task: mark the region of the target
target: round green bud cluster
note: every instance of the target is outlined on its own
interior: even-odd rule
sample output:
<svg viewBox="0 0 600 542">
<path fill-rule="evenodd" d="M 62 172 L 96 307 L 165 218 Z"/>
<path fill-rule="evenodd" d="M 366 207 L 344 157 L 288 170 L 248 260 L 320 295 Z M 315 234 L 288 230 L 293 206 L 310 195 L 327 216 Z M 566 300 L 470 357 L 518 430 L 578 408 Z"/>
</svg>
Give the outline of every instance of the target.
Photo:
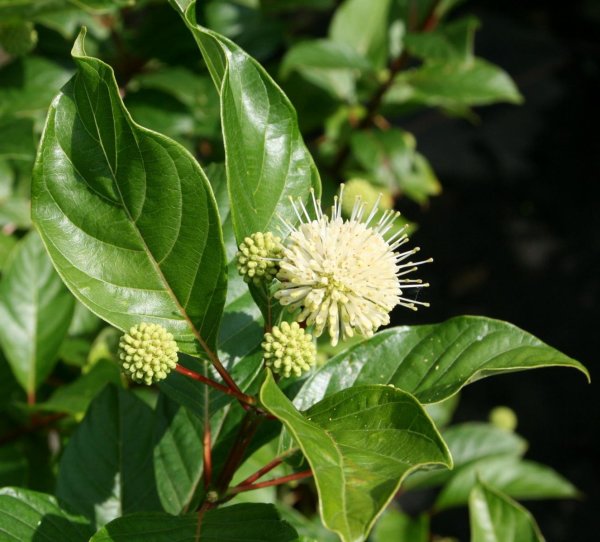
<svg viewBox="0 0 600 542">
<path fill-rule="evenodd" d="M 291 323 L 283 322 L 280 326 L 274 326 L 271 332 L 265 334 L 262 346 L 265 363 L 273 372 L 285 377 L 301 375 L 316 364 L 316 348 L 310 335 L 296 322 Z"/>
<path fill-rule="evenodd" d="M 283 247 L 280 237 L 274 235 L 270 232 L 263 233 L 257 232 L 244 239 L 240 246 L 236 256 L 237 260 L 237 267 L 238 271 L 243 277 L 246 282 L 253 281 L 257 286 L 272 281 L 279 269 L 279 265 L 278 260 L 282 258 L 283 254 Z"/>
<path fill-rule="evenodd" d="M 13 56 L 21 56 L 27 54 L 34 48 L 37 43 L 38 37 L 37 33 L 32 23 L 28 22 L 9 22 L 0 24 L 0 44 L 6 53 Z"/>
<path fill-rule="evenodd" d="M 375 204 L 381 194 L 378 205 L 379 210 L 384 210 L 393 209 L 394 201 L 390 191 L 382 187 L 373 186 L 370 182 L 364 179 L 355 178 L 349 180 L 344 184 L 344 188 L 342 204 L 342 211 L 345 216 L 350 216 L 354 206 L 356 198 L 360 197 L 362 201 L 366 203 L 367 213 Z"/>
<path fill-rule="evenodd" d="M 505 406 L 498 406 L 491 410 L 489 417 L 490 423 L 495 426 L 506 431 L 512 432 L 516 429 L 518 422 L 517 416 L 513 410 Z"/>
<path fill-rule="evenodd" d="M 133 381 L 150 385 L 166 378 L 169 372 L 176 366 L 178 359 L 177 355 L 178 347 L 172 335 L 162 326 L 155 324 L 142 323 L 133 327 L 121 337 L 119 344 L 119 355 L 122 369 Z"/>
</svg>

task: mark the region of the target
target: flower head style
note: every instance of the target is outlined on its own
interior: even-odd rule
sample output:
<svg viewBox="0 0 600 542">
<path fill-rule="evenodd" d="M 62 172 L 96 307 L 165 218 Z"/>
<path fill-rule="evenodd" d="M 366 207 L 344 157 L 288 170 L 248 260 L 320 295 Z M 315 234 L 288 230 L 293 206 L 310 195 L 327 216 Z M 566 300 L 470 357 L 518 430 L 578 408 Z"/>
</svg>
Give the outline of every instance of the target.
<svg viewBox="0 0 600 542">
<path fill-rule="evenodd" d="M 316 349 L 311 336 L 295 322 L 291 324 L 285 321 L 279 326 L 273 326 L 272 331 L 265 334 L 262 346 L 265 365 L 284 377 L 288 377 L 292 375 L 299 376 L 310 369 L 316 363 Z"/>
<path fill-rule="evenodd" d="M 283 306 L 288 306 L 292 312 L 300 309 L 297 319 L 313 327 L 314 335 L 319 336 L 328 327 L 332 345 L 336 345 L 340 336 L 344 339 L 353 336 L 355 332 L 369 338 L 380 326 L 389 323 L 389 313 L 397 304 L 416 311 L 418 305 L 429 305 L 403 296 L 405 289 L 429 286 L 418 279 L 401 278 L 415 271 L 420 264 L 432 261 L 406 262 L 419 248 L 399 253 L 394 250 L 409 241 L 404 228 L 388 235 L 399 213 L 387 209 L 377 219 L 379 201 L 375 202 L 365 219 L 366 205 L 360 197 L 356 198 L 350 217 L 346 221 L 341 217 L 344 185 L 335 201 L 331 218 L 323 214 L 313 194 L 313 203 L 317 219 L 311 219 L 302 201 L 292 204 L 300 222 L 298 228 L 284 221 L 289 232 L 277 277 L 282 283 L 275 295 Z"/>
<path fill-rule="evenodd" d="M 178 360 L 177 355 L 178 347 L 172 335 L 162 326 L 155 324 L 142 323 L 133 327 L 121 337 L 119 344 L 119 357 L 122 369 L 133 381 L 150 385 L 155 382 L 165 379 L 170 371 L 175 368 Z"/>
<path fill-rule="evenodd" d="M 257 232 L 246 238 L 240 245 L 236 256 L 238 272 L 241 274 L 246 282 L 253 281 L 257 286 L 272 281 L 279 269 L 278 263 L 282 255 L 283 248 L 280 237 L 275 236 L 270 232 L 263 233 Z"/>
</svg>

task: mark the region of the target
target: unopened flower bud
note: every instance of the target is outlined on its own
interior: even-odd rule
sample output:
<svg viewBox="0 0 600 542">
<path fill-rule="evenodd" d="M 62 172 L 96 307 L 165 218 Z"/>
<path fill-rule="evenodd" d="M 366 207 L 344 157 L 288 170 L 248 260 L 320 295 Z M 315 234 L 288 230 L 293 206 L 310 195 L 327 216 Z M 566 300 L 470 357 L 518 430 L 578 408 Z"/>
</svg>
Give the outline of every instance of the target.
<svg viewBox="0 0 600 542">
<path fill-rule="evenodd" d="M 390 191 L 383 187 L 377 187 L 373 185 L 368 181 L 364 179 L 355 178 L 345 182 L 345 189 L 343 193 L 342 206 L 342 211 L 345 216 L 350 216 L 354 207 L 357 197 L 364 203 L 367 208 L 372 208 L 376 203 L 379 210 L 387 210 L 393 208 L 394 202 Z"/>
<path fill-rule="evenodd" d="M 246 238 L 240 245 L 236 256 L 238 272 L 241 274 L 246 282 L 252 281 L 258 286 L 262 284 L 271 282 L 279 270 L 278 260 L 282 257 L 283 246 L 279 237 L 275 236 L 270 232 L 263 233 L 257 232 Z"/>
<path fill-rule="evenodd" d="M 282 322 L 281 326 L 274 326 L 271 332 L 265 334 L 262 346 L 265 363 L 273 372 L 285 377 L 301 375 L 315 365 L 316 359 L 316 348 L 310 335 L 296 322 L 292 323 Z"/>
<path fill-rule="evenodd" d="M 0 24 L 0 44 L 7 53 L 13 56 L 21 56 L 27 54 L 34 48 L 37 43 L 38 35 L 31 22 L 11 22 Z"/>
<path fill-rule="evenodd" d="M 511 408 L 504 406 L 498 406 L 490 411 L 489 418 L 490 423 L 495 426 L 506 431 L 512 432 L 516 429 L 518 422 L 517 416 Z"/>
<path fill-rule="evenodd" d="M 176 366 L 178 359 L 177 355 L 178 347 L 172 335 L 163 327 L 157 324 L 142 323 L 133 327 L 121 337 L 119 344 L 119 357 L 122 369 L 133 381 L 150 385 L 166 378 L 169 372 Z"/>
</svg>

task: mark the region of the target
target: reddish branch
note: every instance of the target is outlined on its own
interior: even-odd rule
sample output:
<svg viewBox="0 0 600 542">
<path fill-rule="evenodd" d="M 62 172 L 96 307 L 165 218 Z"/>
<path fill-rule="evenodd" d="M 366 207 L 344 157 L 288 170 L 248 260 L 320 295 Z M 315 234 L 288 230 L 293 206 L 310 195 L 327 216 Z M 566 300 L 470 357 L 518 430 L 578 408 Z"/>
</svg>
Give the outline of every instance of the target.
<svg viewBox="0 0 600 542">
<path fill-rule="evenodd" d="M 214 381 L 208 377 L 186 368 L 179 364 L 174 368 L 178 372 L 188 377 L 203 383 L 237 399 L 241 402 L 243 406 L 254 406 L 256 403 L 256 399 L 240 391 L 238 387 L 234 389 Z"/>
<path fill-rule="evenodd" d="M 242 485 L 241 484 L 227 491 L 229 495 L 235 495 L 242 492 L 283 484 L 292 481 L 299 480 L 313 476 L 312 470 L 309 469 L 304 471 L 298 472 L 290 475 L 279 477 L 269 480 L 252 484 Z"/>
</svg>

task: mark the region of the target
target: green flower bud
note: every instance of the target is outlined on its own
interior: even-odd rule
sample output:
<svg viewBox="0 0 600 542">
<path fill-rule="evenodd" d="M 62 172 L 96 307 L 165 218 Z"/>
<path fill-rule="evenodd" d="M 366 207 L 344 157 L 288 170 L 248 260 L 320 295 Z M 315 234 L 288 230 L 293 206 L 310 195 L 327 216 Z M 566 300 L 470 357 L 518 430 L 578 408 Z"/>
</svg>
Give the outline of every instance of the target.
<svg viewBox="0 0 600 542">
<path fill-rule="evenodd" d="M 283 256 L 283 247 L 280 237 L 275 236 L 270 232 L 263 233 L 258 232 L 246 237 L 239 247 L 236 257 L 238 271 L 243 277 L 246 282 L 253 281 L 255 285 L 259 286 L 262 284 L 271 282 L 279 270 L 278 260 Z"/>
<path fill-rule="evenodd" d="M 265 333 L 262 345 L 265 363 L 272 371 L 285 377 L 293 376 L 299 376 L 316 364 L 316 348 L 310 335 L 295 321 L 291 324 L 284 322 L 279 326 L 273 326 L 271 333 Z"/>
<path fill-rule="evenodd" d="M 498 406 L 491 410 L 489 416 L 489 420 L 491 424 L 501 429 L 512 432 L 516 429 L 518 421 L 517 417 L 514 411 L 508 407 L 504 406 Z"/>
<path fill-rule="evenodd" d="M 150 385 L 166 378 L 169 372 L 176 366 L 178 359 L 177 355 L 178 347 L 172 335 L 163 327 L 157 324 L 142 323 L 133 327 L 121 337 L 119 344 L 119 357 L 122 369 L 133 381 Z"/>
<path fill-rule="evenodd" d="M 394 202 L 391 193 L 386 189 L 382 187 L 377 187 L 373 185 L 368 181 L 363 179 L 356 178 L 348 181 L 344 184 L 343 198 L 342 203 L 342 211 L 345 216 L 351 216 L 357 196 L 366 204 L 367 213 L 375 205 L 379 197 L 378 208 L 381 210 L 393 209 Z"/>
<path fill-rule="evenodd" d="M 14 56 L 21 56 L 27 54 L 34 48 L 37 43 L 38 35 L 32 23 L 28 22 L 12 22 L 0 24 L 0 44 L 7 54 Z"/>
</svg>

